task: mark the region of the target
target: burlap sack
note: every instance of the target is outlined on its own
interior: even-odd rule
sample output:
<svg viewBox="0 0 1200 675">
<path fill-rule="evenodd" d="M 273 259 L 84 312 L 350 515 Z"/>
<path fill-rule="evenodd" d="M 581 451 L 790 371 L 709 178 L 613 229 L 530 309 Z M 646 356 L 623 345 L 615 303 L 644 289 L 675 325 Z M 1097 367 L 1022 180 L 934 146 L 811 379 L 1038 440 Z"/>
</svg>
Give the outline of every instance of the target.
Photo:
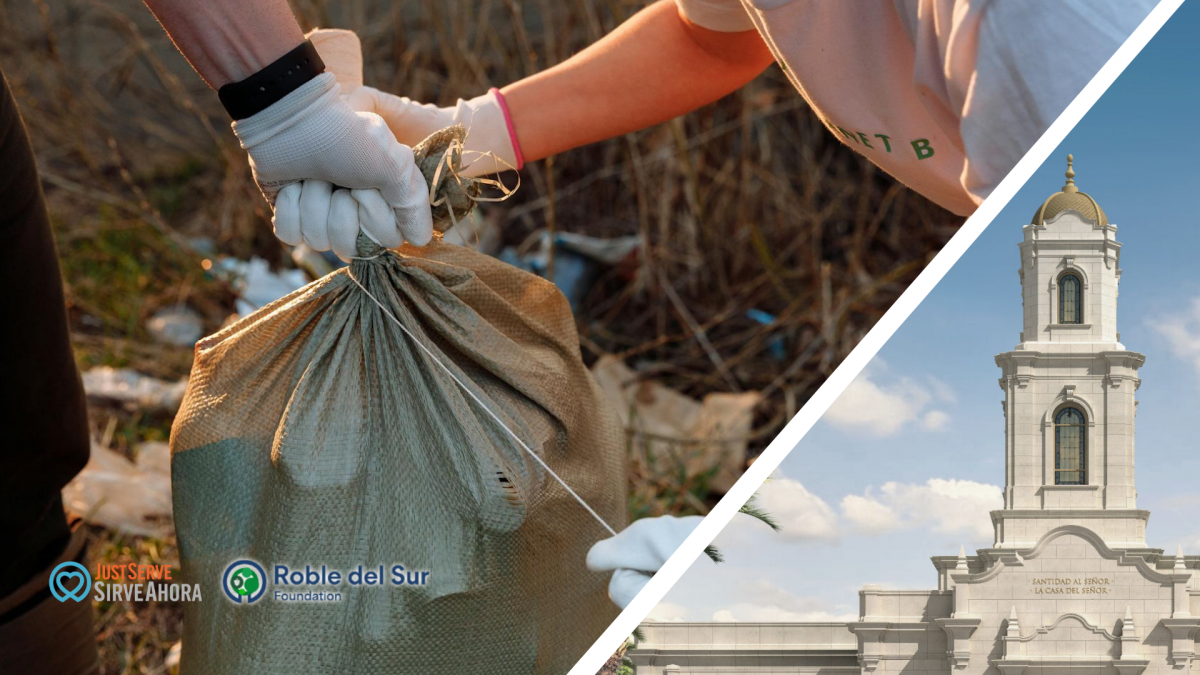
<svg viewBox="0 0 1200 675">
<path fill-rule="evenodd" d="M 607 576 L 586 571 L 585 551 L 608 532 L 434 361 L 440 360 L 604 519 L 618 530 L 625 525 L 624 435 L 581 360 L 574 321 L 564 296 L 549 282 L 466 248 L 438 243 L 391 252 L 360 246 L 362 258 L 199 342 L 188 389 L 171 434 L 174 508 L 184 578 L 203 587 L 203 602 L 185 604 L 182 675 L 374 673 L 523 675 L 566 672 L 617 615 L 606 594 Z M 221 578 L 232 561 L 246 558 L 260 562 L 270 580 L 273 564 L 346 570 L 394 566 L 431 572 L 426 587 L 314 587 L 343 594 L 341 602 L 285 603 L 273 600 L 274 585 L 253 605 L 227 600 Z M 389 312 L 432 352 L 427 355 L 386 316 Z"/>
</svg>

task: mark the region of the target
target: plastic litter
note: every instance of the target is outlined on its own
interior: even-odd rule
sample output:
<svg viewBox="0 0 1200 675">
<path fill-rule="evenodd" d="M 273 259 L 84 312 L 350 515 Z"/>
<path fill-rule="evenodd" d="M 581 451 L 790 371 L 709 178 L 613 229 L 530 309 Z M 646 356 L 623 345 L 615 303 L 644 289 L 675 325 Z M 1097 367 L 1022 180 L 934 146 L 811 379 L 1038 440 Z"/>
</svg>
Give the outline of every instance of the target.
<svg viewBox="0 0 1200 675">
<path fill-rule="evenodd" d="M 122 455 L 109 449 L 93 443 L 89 460 L 82 471 L 63 489 L 64 504 L 67 509 L 82 516 L 86 522 L 135 536 L 166 537 L 172 530 L 172 508 L 169 449 L 165 442 L 140 443 L 135 449 L 137 461 L 132 462 Z"/>
<path fill-rule="evenodd" d="M 609 239 L 594 237 L 577 233 L 567 232 L 560 232 L 555 235 L 554 240 L 557 247 L 562 250 L 571 251 L 595 261 L 608 265 L 617 265 L 628 260 L 636 254 L 641 248 L 641 236 L 631 235 Z"/>
<path fill-rule="evenodd" d="M 131 369 L 120 369 L 103 366 L 93 368 L 81 374 L 82 380 L 85 391 L 89 399 L 122 403 L 152 412 L 157 411 L 173 412 L 178 409 L 187 386 L 187 378 L 174 382 L 169 382 L 139 373 Z"/>
<path fill-rule="evenodd" d="M 301 244 L 293 248 L 291 252 L 291 258 L 298 268 L 304 270 L 310 279 L 317 279 L 335 270 L 346 266 L 346 263 L 337 258 L 331 251 L 319 252 L 305 244 Z"/>
<path fill-rule="evenodd" d="M 615 356 L 607 355 L 597 360 L 591 371 L 611 406 L 615 408 L 622 423 L 634 442 L 634 455 L 645 461 L 648 448 L 653 446 L 655 452 L 670 451 L 682 459 L 690 474 L 698 474 L 717 469 L 710 485 L 717 492 L 726 492 L 743 472 L 754 410 L 763 398 L 758 392 L 707 394 L 702 401 L 696 401 L 653 380 L 642 378 Z"/>
<path fill-rule="evenodd" d="M 226 257 L 219 260 L 216 268 L 229 279 L 234 288 L 240 294 L 236 304 L 237 314 L 244 316 L 281 298 L 305 285 L 309 281 L 303 270 L 295 269 L 273 272 L 267 261 L 256 256 L 247 261 L 242 261 L 234 258 Z"/>
<path fill-rule="evenodd" d="M 786 358 L 785 343 L 783 335 L 775 334 L 768 339 L 766 346 L 766 352 L 774 361 L 784 361 Z M 778 319 L 775 315 L 756 308 L 747 309 L 745 315 L 750 319 L 762 325 L 768 326 L 774 323 Z"/>
<path fill-rule="evenodd" d="M 164 667 L 170 675 L 178 675 L 181 650 L 181 641 L 176 641 L 172 646 L 164 660 Z"/>
<path fill-rule="evenodd" d="M 159 311 L 148 320 L 146 327 L 152 338 L 158 342 L 180 346 L 193 346 L 203 335 L 204 331 L 202 317 L 195 311 L 187 307 L 171 307 Z"/>
<path fill-rule="evenodd" d="M 553 250 L 553 282 L 569 300 L 573 311 L 578 311 L 579 306 L 597 277 L 602 265 L 617 265 L 634 259 L 641 246 L 641 239 L 637 236 L 630 236 L 606 239 L 573 233 L 556 233 L 553 237 L 544 231 L 540 233 L 538 250 L 522 255 L 511 247 L 504 249 L 499 255 L 501 260 L 546 278 L 550 272 L 550 257 Z"/>
</svg>

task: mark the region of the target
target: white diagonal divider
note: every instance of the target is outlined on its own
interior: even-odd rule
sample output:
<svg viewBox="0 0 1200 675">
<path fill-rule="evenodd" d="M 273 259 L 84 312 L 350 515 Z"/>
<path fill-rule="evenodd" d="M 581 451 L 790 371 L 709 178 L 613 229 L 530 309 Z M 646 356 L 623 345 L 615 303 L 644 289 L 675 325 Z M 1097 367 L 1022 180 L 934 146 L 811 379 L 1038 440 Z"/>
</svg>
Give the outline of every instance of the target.
<svg viewBox="0 0 1200 675">
<path fill-rule="evenodd" d="M 570 671 L 568 675 L 594 675 L 687 570 L 704 549 L 716 536 L 873 357 L 1060 143 L 1180 6 L 1184 0 L 1163 0 L 1114 54 L 994 191 L 934 258 L 763 452 L 642 590 Z"/>
</svg>

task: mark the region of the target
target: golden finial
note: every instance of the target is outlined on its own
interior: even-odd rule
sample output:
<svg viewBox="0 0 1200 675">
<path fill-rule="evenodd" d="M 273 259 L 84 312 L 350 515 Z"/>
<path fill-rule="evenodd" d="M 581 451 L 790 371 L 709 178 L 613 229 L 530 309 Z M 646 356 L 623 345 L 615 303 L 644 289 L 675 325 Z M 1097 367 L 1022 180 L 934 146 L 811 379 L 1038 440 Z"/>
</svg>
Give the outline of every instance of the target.
<svg viewBox="0 0 1200 675">
<path fill-rule="evenodd" d="M 1072 193 L 1078 192 L 1078 190 L 1074 183 L 1073 179 L 1075 175 L 1073 168 L 1073 155 L 1068 153 L 1068 167 L 1065 175 L 1067 180 L 1061 192 Z"/>
</svg>

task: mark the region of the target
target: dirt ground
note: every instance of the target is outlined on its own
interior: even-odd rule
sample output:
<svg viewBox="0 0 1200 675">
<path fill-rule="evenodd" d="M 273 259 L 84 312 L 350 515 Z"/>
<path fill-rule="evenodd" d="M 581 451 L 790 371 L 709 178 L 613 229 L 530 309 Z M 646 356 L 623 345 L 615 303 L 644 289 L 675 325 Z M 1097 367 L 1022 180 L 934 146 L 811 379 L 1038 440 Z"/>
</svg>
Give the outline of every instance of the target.
<svg viewBox="0 0 1200 675">
<path fill-rule="evenodd" d="M 962 222 L 904 187 L 837 142 L 774 66 L 743 91 L 669 124 L 532 164 L 524 170 L 516 197 L 484 211 L 509 245 L 526 250 L 543 229 L 608 237 L 639 234 L 646 243 L 634 267 L 604 271 L 583 299 L 576 317 L 586 361 L 613 353 L 638 373 L 694 398 L 714 392 L 762 392 L 749 441 L 749 456 L 766 446 Z M 141 4 L 132 0 L 8 0 L 0 5 L 0 60 L 32 133 L 56 230 L 79 366 L 126 366 L 169 380 L 188 374 L 192 350 L 155 344 L 146 332 L 146 319 L 164 307 L 184 303 L 202 314 L 206 332 L 213 332 L 234 312 L 235 291 L 209 272 L 213 253 L 195 245 L 205 239 L 220 254 L 290 266 L 289 255 L 271 233 L 269 214 L 215 96 L 191 71 Z M 367 0 L 341 3 L 293 2 L 305 26 L 354 28 L 365 42 L 367 84 L 445 105 L 522 77 L 569 57 L 645 4 L 623 0 L 494 1 L 430 0 L 389 3 Z M 179 607 L 120 603 L 97 608 L 106 673 L 158 673 L 179 632 Z M 704 512 L 715 498 L 703 476 L 641 468 L 630 476 L 633 515 Z M 128 455 L 140 440 L 166 440 L 172 417 L 97 405 L 91 419 L 96 435 Z M 93 562 L 178 563 L 173 541 L 124 537 L 93 528 Z"/>
</svg>

